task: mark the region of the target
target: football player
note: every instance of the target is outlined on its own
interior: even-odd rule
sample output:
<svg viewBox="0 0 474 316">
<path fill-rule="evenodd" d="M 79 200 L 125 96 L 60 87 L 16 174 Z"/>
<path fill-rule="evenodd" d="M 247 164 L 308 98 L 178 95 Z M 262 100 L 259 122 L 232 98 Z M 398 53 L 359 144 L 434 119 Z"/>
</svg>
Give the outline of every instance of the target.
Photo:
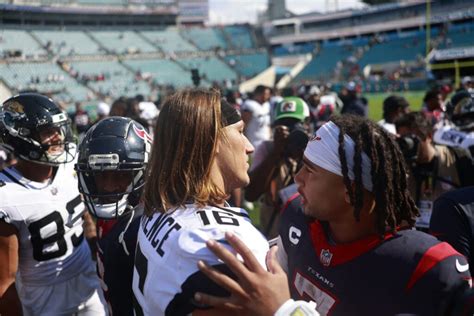
<svg viewBox="0 0 474 316">
<path fill-rule="evenodd" d="M 335 116 L 320 128 L 309 142 L 304 153 L 304 165 L 295 178 L 300 196 L 295 197 L 283 213 L 280 229 L 279 247 L 276 256 L 287 274 L 292 300 L 313 300 L 320 315 L 442 315 L 452 294 L 470 285 L 469 265 L 465 257 L 454 250 L 450 245 L 422 232 L 402 227 L 413 227 L 418 211 L 408 191 L 407 184 L 407 172 L 401 152 L 389 133 L 372 121 L 351 115 Z M 247 273 L 238 273 L 248 296 L 239 295 L 238 286 L 228 287 L 235 294 L 230 298 L 217 300 L 201 294 L 199 302 L 219 305 L 228 304 L 243 307 L 256 305 L 261 308 L 275 302 L 266 294 L 271 292 L 263 282 L 276 281 L 269 273 L 254 273 L 254 269 Z M 247 267 L 234 260 L 232 256 L 225 256 L 226 260 L 235 271 L 246 272 Z M 216 274 L 216 270 L 204 267 L 204 271 Z M 211 248 L 219 250 L 218 243 L 212 243 Z M 258 293 L 261 299 L 249 302 Z"/>
<path fill-rule="evenodd" d="M 226 296 L 226 292 L 204 276 L 197 268 L 197 261 L 203 260 L 224 271 L 228 271 L 206 247 L 205 242 L 210 238 L 223 240 L 225 231 L 232 231 L 243 239 L 251 248 L 262 266 L 268 249 L 268 243 L 261 233 L 252 225 L 248 214 L 242 209 L 230 207 L 225 201 L 231 191 L 249 184 L 247 157 L 254 149 L 243 133 L 244 124 L 237 111 L 226 102 L 220 100 L 220 94 L 216 91 L 193 89 L 176 93 L 165 101 L 157 121 L 148 176 L 145 183 L 144 196 L 145 214 L 142 218 L 138 233 L 138 245 L 136 250 L 133 289 L 138 302 L 137 315 L 199 315 L 210 311 L 219 316 L 219 311 L 214 310 L 206 311 L 207 306 L 197 304 L 193 299 L 194 293 L 205 289 L 217 295 Z"/>
<path fill-rule="evenodd" d="M 1 137 L 4 142 L 12 147 L 18 160 L 17 164 L 3 169 L 0 174 L 0 263 L 0 304 L 4 310 L 0 309 L 0 313 L 15 313 L 10 309 L 17 307 L 19 298 L 25 315 L 57 315 L 72 314 L 105 315 L 106 311 L 99 282 L 88 244 L 85 240 L 83 230 L 83 215 L 85 208 L 77 189 L 77 179 L 74 169 L 75 150 L 68 117 L 52 100 L 40 94 L 29 93 L 16 95 L 3 103 L 0 113 Z M 18 273 L 18 283 L 14 283 Z"/>
<path fill-rule="evenodd" d="M 134 258 L 138 227 L 143 209 L 139 203 L 141 193 L 144 183 L 145 170 L 148 163 L 151 146 L 151 139 L 142 125 L 131 119 L 122 117 L 110 117 L 102 120 L 91 127 L 85 135 L 79 147 L 78 161 L 76 167 L 79 179 L 79 190 L 84 196 L 86 205 L 91 213 L 97 220 L 98 251 L 97 256 L 98 269 L 106 299 L 113 314 L 118 315 L 133 315 L 133 301 L 132 282 Z"/>
<path fill-rule="evenodd" d="M 468 150 L 471 152 L 471 156 L 474 156 L 474 92 L 470 92 L 462 90 L 453 95 L 447 106 L 447 111 L 453 124 L 446 125 L 438 129 L 435 133 L 433 137 L 434 142 L 452 147 L 460 147 Z"/>
</svg>

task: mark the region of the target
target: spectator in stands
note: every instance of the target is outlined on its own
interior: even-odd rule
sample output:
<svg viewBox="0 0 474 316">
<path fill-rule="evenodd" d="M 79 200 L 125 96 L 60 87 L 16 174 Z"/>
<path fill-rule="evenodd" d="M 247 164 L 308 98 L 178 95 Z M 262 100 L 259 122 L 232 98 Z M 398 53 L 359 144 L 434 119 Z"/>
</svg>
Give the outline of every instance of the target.
<svg viewBox="0 0 474 316">
<path fill-rule="evenodd" d="M 383 127 L 389 132 L 393 134 L 397 134 L 396 128 L 394 122 L 399 118 L 405 114 L 409 112 L 409 106 L 408 102 L 404 97 L 392 95 L 388 97 L 383 101 L 383 119 L 378 122 L 379 125 Z"/>
<path fill-rule="evenodd" d="M 262 232 L 269 238 L 273 238 L 278 235 L 279 213 L 283 205 L 291 194 L 285 194 L 281 190 L 294 183 L 294 176 L 301 166 L 302 155 L 307 142 L 310 127 L 309 116 L 309 107 L 303 99 L 296 97 L 285 97 L 278 105 L 275 111 L 274 134 L 274 139 L 262 142 L 256 149 L 253 162 L 249 173 L 250 183 L 245 192 L 246 199 L 252 202 L 262 197 L 260 211 L 260 223 Z M 296 186 L 293 186 L 293 193 L 296 193 Z"/>
<path fill-rule="evenodd" d="M 270 106 L 268 102 L 271 96 L 271 90 L 268 86 L 259 85 L 255 89 L 251 98 L 246 100 L 241 107 L 241 111 L 242 119 L 245 124 L 245 128 L 244 133 L 254 147 L 257 148 L 262 141 L 269 140 L 271 136 L 270 123 L 271 125 L 270 114 Z"/>
<path fill-rule="evenodd" d="M 91 121 L 89 115 L 89 113 L 85 110 L 84 110 L 82 105 L 80 102 L 76 102 L 75 105 L 75 112 L 71 115 L 71 119 L 73 127 L 76 131 L 80 140 L 82 137 L 89 128 L 91 125 Z"/>
<path fill-rule="evenodd" d="M 364 117 L 368 117 L 368 103 L 367 99 L 359 96 L 360 91 L 360 87 L 354 82 L 349 82 L 345 88 L 346 94 L 340 97 L 344 104 L 340 114 L 352 114 Z"/>
<path fill-rule="evenodd" d="M 427 229 L 429 224 L 432 210 L 433 201 L 437 199 L 441 194 L 459 187 L 473 184 L 474 178 L 471 154 L 466 149 L 449 147 L 442 145 L 435 145 L 433 142 L 433 127 L 429 119 L 421 112 L 411 112 L 398 119 L 395 123 L 397 132 L 400 136 L 399 143 L 407 163 L 410 167 L 409 190 L 420 210 L 420 217 L 417 219 L 416 226 L 422 229 Z"/>
</svg>

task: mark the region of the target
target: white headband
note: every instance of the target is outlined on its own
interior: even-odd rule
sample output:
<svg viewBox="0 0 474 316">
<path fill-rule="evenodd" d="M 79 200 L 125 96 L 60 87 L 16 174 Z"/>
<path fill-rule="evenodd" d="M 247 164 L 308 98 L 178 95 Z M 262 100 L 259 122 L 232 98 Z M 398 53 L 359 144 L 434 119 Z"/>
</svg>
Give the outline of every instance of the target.
<svg viewBox="0 0 474 316">
<path fill-rule="evenodd" d="M 308 143 L 304 153 L 304 156 L 310 161 L 321 168 L 343 177 L 339 153 L 339 144 L 338 139 L 340 131 L 337 125 L 330 121 L 320 127 L 312 138 Z M 344 136 L 344 147 L 348 170 L 348 176 L 351 180 L 355 180 L 354 171 L 354 160 L 355 144 L 352 138 L 346 134 Z M 373 188 L 373 185 L 371 177 L 371 162 L 369 157 L 362 151 L 362 179 L 363 185 L 367 190 L 372 192 Z"/>
</svg>

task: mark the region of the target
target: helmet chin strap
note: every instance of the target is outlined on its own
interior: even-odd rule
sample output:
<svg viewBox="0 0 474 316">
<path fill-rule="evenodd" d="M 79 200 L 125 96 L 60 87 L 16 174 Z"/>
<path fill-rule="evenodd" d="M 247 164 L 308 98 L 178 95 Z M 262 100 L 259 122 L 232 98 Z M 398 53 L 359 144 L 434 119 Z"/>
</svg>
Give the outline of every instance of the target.
<svg viewBox="0 0 474 316">
<path fill-rule="evenodd" d="M 124 236 L 130 225 L 134 217 L 135 211 L 135 209 L 129 206 L 127 206 L 127 208 L 131 208 L 131 214 L 129 219 L 125 228 L 120 234 L 118 239 L 119 243 L 121 243 L 124 249 L 125 253 L 129 256 L 130 256 L 130 254 L 127 248 L 126 244 L 124 240 Z"/>
</svg>

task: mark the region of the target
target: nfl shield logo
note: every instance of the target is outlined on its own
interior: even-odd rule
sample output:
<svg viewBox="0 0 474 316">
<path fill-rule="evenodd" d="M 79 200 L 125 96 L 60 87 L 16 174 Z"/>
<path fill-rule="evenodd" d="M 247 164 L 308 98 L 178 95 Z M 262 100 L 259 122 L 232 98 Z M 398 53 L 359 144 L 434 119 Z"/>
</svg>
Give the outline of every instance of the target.
<svg viewBox="0 0 474 316">
<path fill-rule="evenodd" d="M 320 255 L 320 259 L 321 263 L 325 266 L 329 266 L 333 255 L 329 250 L 323 249 L 322 248 Z"/>
</svg>

